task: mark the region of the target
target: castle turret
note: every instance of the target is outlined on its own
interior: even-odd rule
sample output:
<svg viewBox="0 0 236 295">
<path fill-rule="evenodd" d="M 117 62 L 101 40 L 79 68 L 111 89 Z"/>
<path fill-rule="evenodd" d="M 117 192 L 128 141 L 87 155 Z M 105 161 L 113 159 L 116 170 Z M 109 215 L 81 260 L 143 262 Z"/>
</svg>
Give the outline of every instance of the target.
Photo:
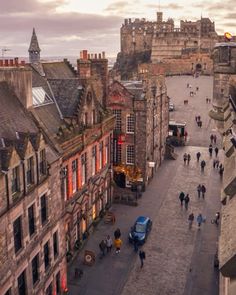
<svg viewBox="0 0 236 295">
<path fill-rule="evenodd" d="M 39 47 L 38 41 L 35 31 L 34 27 L 33 30 L 33 31 L 30 44 L 29 51 L 28 49 L 29 55 L 29 59 L 30 63 L 39 63 L 40 61 L 40 51 L 41 51 Z"/>
</svg>

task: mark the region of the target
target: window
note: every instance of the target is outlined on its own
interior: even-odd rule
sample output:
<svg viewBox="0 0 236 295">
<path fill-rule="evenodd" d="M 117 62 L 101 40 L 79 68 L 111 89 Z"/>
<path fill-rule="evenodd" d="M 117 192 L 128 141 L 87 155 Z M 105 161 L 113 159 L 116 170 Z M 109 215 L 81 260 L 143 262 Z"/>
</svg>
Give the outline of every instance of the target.
<svg viewBox="0 0 236 295">
<path fill-rule="evenodd" d="M 40 151 L 39 163 L 40 175 L 43 176 L 41 175 L 46 175 L 46 153 L 45 149 L 44 149 Z"/>
<path fill-rule="evenodd" d="M 32 277 L 33 285 L 35 285 L 35 284 L 39 279 L 39 274 L 38 270 L 39 266 L 39 254 L 37 254 L 32 260 L 31 264 L 32 266 Z"/>
<path fill-rule="evenodd" d="M 12 194 L 13 194 L 20 191 L 20 185 L 19 170 L 19 166 L 18 166 L 12 169 Z"/>
<path fill-rule="evenodd" d="M 73 161 L 72 164 L 72 191 L 74 194 L 77 190 L 78 184 L 78 163 L 77 159 Z"/>
<path fill-rule="evenodd" d="M 228 64 L 230 60 L 230 48 L 225 46 L 226 47 L 219 47 L 219 63 L 224 63 Z"/>
<path fill-rule="evenodd" d="M 41 220 L 42 226 L 47 220 L 47 199 L 46 195 L 43 195 L 40 200 L 41 204 Z"/>
<path fill-rule="evenodd" d="M 84 185 L 86 183 L 87 179 L 87 155 L 85 152 L 82 156 L 81 154 L 81 158 L 82 172 L 82 185 Z"/>
<path fill-rule="evenodd" d="M 17 253 L 22 247 L 22 231 L 21 220 L 21 216 L 19 217 L 14 221 L 13 225 L 13 229 L 14 241 L 15 253 Z"/>
<path fill-rule="evenodd" d="M 30 185 L 34 183 L 34 170 L 33 172 L 34 166 L 34 161 L 33 157 L 30 157 L 27 161 L 27 185 Z"/>
<path fill-rule="evenodd" d="M 121 110 L 113 110 L 113 114 L 116 116 L 115 129 L 116 131 L 120 131 L 122 130 L 121 117 Z"/>
<path fill-rule="evenodd" d="M 34 205 L 33 205 L 29 207 L 28 210 L 28 215 L 29 229 L 29 233 L 31 237 L 34 233 L 35 231 L 35 227 L 34 212 Z"/>
<path fill-rule="evenodd" d="M 103 165 L 103 142 L 101 142 L 99 146 L 99 169 L 102 169 Z"/>
<path fill-rule="evenodd" d="M 53 246 L 54 256 L 54 260 L 58 255 L 58 232 L 56 231 L 53 235 Z"/>
<path fill-rule="evenodd" d="M 52 283 L 51 283 L 46 290 L 46 294 L 44 295 L 52 295 Z"/>
<path fill-rule="evenodd" d="M 50 265 L 50 255 L 49 246 L 49 242 L 47 242 L 44 246 L 44 261 L 45 271 Z"/>
<path fill-rule="evenodd" d="M 38 106 L 47 104 L 52 103 L 53 103 L 53 101 L 50 96 L 46 93 L 42 87 L 33 87 L 32 90 L 33 106 Z"/>
<path fill-rule="evenodd" d="M 60 284 L 60 270 L 56 275 L 56 294 L 59 295 L 61 291 Z"/>
<path fill-rule="evenodd" d="M 126 129 L 126 133 L 134 133 L 134 116 L 133 114 L 129 114 L 127 117 L 126 123 L 127 121 Z"/>
<path fill-rule="evenodd" d="M 25 270 L 20 274 L 20 275 L 17 280 L 18 282 L 18 295 L 26 295 L 27 293 L 26 279 Z"/>
<path fill-rule="evenodd" d="M 126 148 L 126 164 L 134 164 L 134 146 L 132 145 L 128 145 Z"/>
<path fill-rule="evenodd" d="M 64 198 L 64 200 L 67 200 L 68 198 L 68 166 L 64 167 L 62 169 L 62 186 L 64 187 L 62 187 Z"/>
<path fill-rule="evenodd" d="M 95 175 L 96 173 L 96 169 L 97 155 L 97 148 L 95 145 L 92 149 L 92 175 Z"/>
</svg>

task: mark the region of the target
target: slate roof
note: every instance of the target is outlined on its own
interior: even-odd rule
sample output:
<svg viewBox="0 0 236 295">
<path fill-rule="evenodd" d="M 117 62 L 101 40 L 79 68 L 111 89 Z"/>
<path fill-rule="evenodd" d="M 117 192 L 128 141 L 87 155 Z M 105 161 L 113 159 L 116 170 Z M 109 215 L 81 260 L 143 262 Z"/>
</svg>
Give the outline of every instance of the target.
<svg viewBox="0 0 236 295">
<path fill-rule="evenodd" d="M 69 63 L 64 61 L 59 61 L 57 62 L 52 62 L 42 63 L 45 75 L 46 75 L 47 79 L 65 79 L 76 78 L 76 75 L 75 70 L 73 70 Z"/>
<path fill-rule="evenodd" d="M 16 139 L 16 132 L 33 133 L 37 133 L 38 130 L 34 122 L 31 118 L 29 114 L 24 108 L 15 95 L 9 88 L 7 82 L 0 82 L 0 138 Z"/>
</svg>

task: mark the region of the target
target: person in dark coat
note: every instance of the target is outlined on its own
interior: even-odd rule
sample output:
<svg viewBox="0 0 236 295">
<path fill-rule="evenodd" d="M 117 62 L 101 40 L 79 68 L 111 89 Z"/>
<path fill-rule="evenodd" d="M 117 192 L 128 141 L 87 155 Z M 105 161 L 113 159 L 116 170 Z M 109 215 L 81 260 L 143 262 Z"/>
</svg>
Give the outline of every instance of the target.
<svg viewBox="0 0 236 295">
<path fill-rule="evenodd" d="M 214 139 L 214 135 L 212 133 L 210 136 L 211 145 L 212 144 Z"/>
<path fill-rule="evenodd" d="M 191 155 L 189 154 L 187 154 L 187 162 L 188 166 L 191 159 Z"/>
<path fill-rule="evenodd" d="M 189 195 L 190 194 L 187 194 L 184 199 L 185 207 L 186 210 L 188 210 L 188 205 L 190 200 Z"/>
<path fill-rule="evenodd" d="M 198 197 L 199 199 L 201 194 L 202 188 L 201 184 L 200 183 L 197 187 Z"/>
<path fill-rule="evenodd" d="M 199 162 L 201 155 L 201 153 L 199 152 L 197 152 L 196 156 L 197 158 L 198 163 Z"/>
<path fill-rule="evenodd" d="M 201 162 L 201 171 L 203 172 L 206 165 L 206 163 L 203 159 Z"/>
<path fill-rule="evenodd" d="M 202 185 L 201 189 L 202 195 L 203 200 L 204 199 L 206 191 L 206 187 L 203 185 Z"/>
<path fill-rule="evenodd" d="M 209 147 L 208 151 L 209 149 L 209 154 L 211 158 L 212 156 L 213 148 L 211 144 L 210 143 Z"/>
<path fill-rule="evenodd" d="M 121 232 L 119 228 L 117 228 L 114 233 L 114 235 L 115 239 L 119 239 L 121 236 Z"/>
<path fill-rule="evenodd" d="M 141 264 L 141 268 L 142 268 L 144 264 L 143 261 L 144 259 L 145 261 L 146 256 L 145 252 L 141 250 L 139 252 L 139 256 Z"/>
<path fill-rule="evenodd" d="M 106 242 L 103 240 L 102 240 L 99 245 L 99 247 L 101 251 L 101 256 L 105 256 Z"/>
<path fill-rule="evenodd" d="M 181 207 L 183 204 L 183 203 L 185 196 L 184 192 L 181 192 L 179 196 L 179 199 L 181 203 Z"/>
<path fill-rule="evenodd" d="M 217 156 L 219 151 L 218 147 L 215 147 L 215 154 L 217 158 Z"/>
</svg>

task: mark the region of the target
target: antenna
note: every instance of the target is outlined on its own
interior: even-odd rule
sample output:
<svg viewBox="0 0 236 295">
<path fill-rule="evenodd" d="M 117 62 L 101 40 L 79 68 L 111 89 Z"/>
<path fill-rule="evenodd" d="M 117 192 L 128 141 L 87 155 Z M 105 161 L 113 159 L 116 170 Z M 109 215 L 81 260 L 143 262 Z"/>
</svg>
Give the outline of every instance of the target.
<svg viewBox="0 0 236 295">
<path fill-rule="evenodd" d="M 160 8 L 160 0 L 159 1 L 159 13 L 161 11 Z"/>
<path fill-rule="evenodd" d="M 2 60 L 4 58 L 5 52 L 10 51 L 11 51 L 11 49 L 4 47 L 2 49 L 1 47 L 2 56 Z"/>
</svg>

